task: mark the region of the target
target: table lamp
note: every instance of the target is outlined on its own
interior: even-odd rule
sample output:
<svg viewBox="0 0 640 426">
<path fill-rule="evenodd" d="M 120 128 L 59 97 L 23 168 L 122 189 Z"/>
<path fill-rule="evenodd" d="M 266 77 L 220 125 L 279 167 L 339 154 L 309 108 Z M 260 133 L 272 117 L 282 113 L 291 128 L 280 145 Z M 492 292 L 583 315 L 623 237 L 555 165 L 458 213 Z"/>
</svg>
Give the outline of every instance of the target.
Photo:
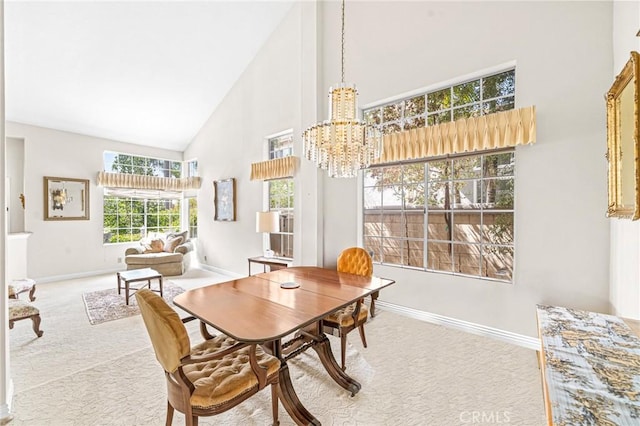
<svg viewBox="0 0 640 426">
<path fill-rule="evenodd" d="M 279 232 L 279 213 L 276 211 L 268 211 L 264 212 L 256 212 L 256 232 L 269 233 Z M 264 257 L 273 257 L 274 253 L 272 250 L 268 249 L 264 253 Z"/>
</svg>

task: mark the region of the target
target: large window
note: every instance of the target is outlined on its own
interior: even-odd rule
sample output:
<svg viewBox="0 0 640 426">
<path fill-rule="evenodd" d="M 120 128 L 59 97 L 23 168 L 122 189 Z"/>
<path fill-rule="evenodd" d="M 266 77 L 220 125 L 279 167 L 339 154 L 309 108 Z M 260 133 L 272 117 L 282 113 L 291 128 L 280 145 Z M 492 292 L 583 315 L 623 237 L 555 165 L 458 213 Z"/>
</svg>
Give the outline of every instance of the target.
<svg viewBox="0 0 640 426">
<path fill-rule="evenodd" d="M 364 245 L 373 255 L 374 261 L 386 264 L 508 281 L 512 281 L 514 257 L 514 179 L 515 159 L 514 150 L 486 152 L 476 155 L 454 156 L 425 161 L 376 166 L 365 171 L 363 181 Z M 514 108 L 515 70 L 501 73 L 462 83 L 366 110 L 364 115 L 368 122 L 380 125 L 385 133 L 395 132 Z"/>
<path fill-rule="evenodd" d="M 169 231 L 180 231 L 180 199 L 165 199 L 159 198 L 155 199 L 150 197 L 140 198 L 104 195 L 104 243 L 130 242 L 136 241 L 152 232 L 163 233 Z"/>
<path fill-rule="evenodd" d="M 182 163 L 179 161 L 175 161 L 153 158 L 110 152 L 104 152 L 104 170 L 107 172 L 165 177 L 181 178 Z"/>
<path fill-rule="evenodd" d="M 104 227 L 103 242 L 108 243 L 130 242 L 136 241 L 152 232 L 160 232 L 177 231 L 181 229 L 181 193 L 175 192 L 147 190 L 135 190 L 116 188 L 104 188 Z M 104 153 L 104 171 L 118 173 L 180 178 L 182 166 L 181 161 L 174 161 L 109 152 Z"/>
<path fill-rule="evenodd" d="M 188 226 L 189 234 L 190 238 L 197 238 L 198 234 L 198 219 L 197 198 L 197 194 L 193 193 L 185 196 L 185 201 L 187 204 L 187 210 Z M 194 177 L 198 176 L 198 161 L 196 160 L 186 161 L 185 173 L 187 177 Z"/>
<path fill-rule="evenodd" d="M 190 238 L 198 238 L 198 227 L 197 225 L 198 221 L 197 197 L 190 197 L 185 199 L 188 204 L 188 226 L 189 234 Z"/>
<path fill-rule="evenodd" d="M 270 234 L 270 248 L 274 251 L 277 256 L 289 258 L 293 258 L 294 220 L 294 182 L 293 178 L 284 178 L 267 181 L 268 191 L 269 210 L 279 212 L 280 220 L 280 232 Z M 285 157 L 292 155 L 293 151 L 293 137 L 291 133 L 268 139 L 269 155 L 269 159 L 273 159 Z"/>
<path fill-rule="evenodd" d="M 510 70 L 493 75 L 484 77 L 389 103 L 365 110 L 364 115 L 365 121 L 369 124 L 380 125 L 384 134 L 396 132 L 413 128 L 434 125 L 452 121 L 459 119 L 513 109 L 515 104 L 515 70 Z"/>
</svg>

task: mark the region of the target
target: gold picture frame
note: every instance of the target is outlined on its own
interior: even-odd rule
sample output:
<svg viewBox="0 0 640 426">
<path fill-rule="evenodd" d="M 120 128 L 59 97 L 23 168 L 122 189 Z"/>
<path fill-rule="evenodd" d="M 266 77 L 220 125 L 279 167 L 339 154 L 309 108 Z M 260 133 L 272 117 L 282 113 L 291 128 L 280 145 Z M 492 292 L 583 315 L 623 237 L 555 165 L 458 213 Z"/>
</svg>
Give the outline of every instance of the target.
<svg viewBox="0 0 640 426">
<path fill-rule="evenodd" d="M 640 218 L 640 169 L 639 165 L 640 137 L 639 113 L 640 73 L 640 55 L 636 52 L 631 52 L 631 57 L 615 80 L 606 96 L 607 104 L 607 152 L 606 156 L 608 161 L 608 201 L 607 216 L 636 220 Z"/>
<path fill-rule="evenodd" d="M 89 179 L 81 179 L 43 176 L 44 200 L 44 221 L 65 220 L 90 220 L 89 203 Z"/>
<path fill-rule="evenodd" d="M 235 178 L 230 178 L 228 179 L 215 181 L 213 182 L 214 188 L 214 221 L 235 221 Z"/>
</svg>

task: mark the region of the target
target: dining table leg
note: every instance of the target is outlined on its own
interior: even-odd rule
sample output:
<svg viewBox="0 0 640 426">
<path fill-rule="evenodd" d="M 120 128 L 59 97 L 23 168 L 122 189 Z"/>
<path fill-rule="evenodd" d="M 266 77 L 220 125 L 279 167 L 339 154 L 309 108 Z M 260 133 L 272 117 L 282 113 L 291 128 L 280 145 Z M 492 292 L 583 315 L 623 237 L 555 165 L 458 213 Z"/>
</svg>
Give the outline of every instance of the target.
<svg viewBox="0 0 640 426">
<path fill-rule="evenodd" d="M 313 416 L 301 403 L 295 391 L 290 375 L 288 366 L 282 355 L 282 349 L 281 340 L 273 342 L 273 354 L 281 360 L 281 365 L 279 373 L 278 397 L 287 412 L 294 421 L 299 425 L 306 425 L 321 426 L 320 421 Z"/>
<path fill-rule="evenodd" d="M 325 334 L 323 333 L 317 336 L 315 344 L 312 347 L 317 353 L 322 364 L 334 381 L 347 390 L 351 392 L 351 396 L 354 396 L 361 388 L 361 384 L 347 374 L 341 369 L 332 353 L 329 340 Z"/>
</svg>

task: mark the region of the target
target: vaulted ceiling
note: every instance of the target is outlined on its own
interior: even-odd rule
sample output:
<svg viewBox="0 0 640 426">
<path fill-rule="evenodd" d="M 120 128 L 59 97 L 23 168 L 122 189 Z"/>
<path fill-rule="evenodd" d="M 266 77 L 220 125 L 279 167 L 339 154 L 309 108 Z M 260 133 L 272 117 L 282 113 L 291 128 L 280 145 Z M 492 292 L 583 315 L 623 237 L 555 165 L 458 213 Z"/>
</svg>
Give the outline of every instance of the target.
<svg viewBox="0 0 640 426">
<path fill-rule="evenodd" d="M 291 7 L 294 1 L 58 1 L 36 2 L 20 0 L 7 0 L 5 4 L 5 66 L 6 120 L 18 122 L 133 143 L 181 151 L 185 148 L 220 102 Z"/>
</svg>

